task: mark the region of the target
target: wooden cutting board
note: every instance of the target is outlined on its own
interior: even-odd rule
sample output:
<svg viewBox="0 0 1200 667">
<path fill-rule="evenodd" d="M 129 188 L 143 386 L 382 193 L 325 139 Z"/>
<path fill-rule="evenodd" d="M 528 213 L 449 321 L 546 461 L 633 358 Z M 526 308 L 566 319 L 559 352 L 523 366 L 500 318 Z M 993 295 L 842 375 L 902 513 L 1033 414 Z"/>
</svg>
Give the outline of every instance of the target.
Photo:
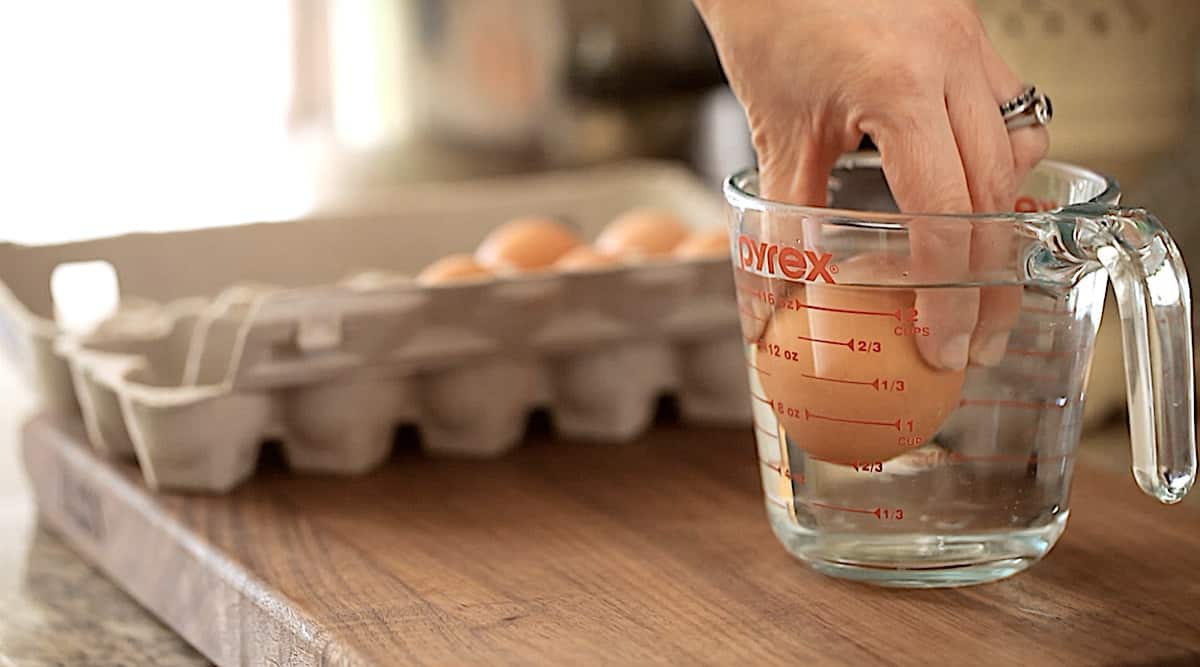
<svg viewBox="0 0 1200 667">
<path fill-rule="evenodd" d="M 36 417 L 25 429 L 24 454 L 43 518 L 122 587 L 220 665 L 555 664 L 988 664 L 1059 665 L 1200 661 L 1200 511 L 1158 505 L 1138 492 L 1131 479 L 1085 468 L 1078 473 L 1067 534 L 1044 562 L 1008 581 L 966 589 L 927 591 L 883 590 L 822 577 L 790 558 L 772 537 L 765 519 L 751 437 L 747 432 L 660 427 L 636 444 L 613 447 L 574 445 L 537 437 L 505 460 L 489 462 L 434 461 L 403 450 L 379 472 L 356 479 L 303 478 L 266 463 L 255 480 L 226 497 L 161 495 L 146 492 L 135 466 L 102 461 L 83 445 L 79 427 Z"/>
</svg>

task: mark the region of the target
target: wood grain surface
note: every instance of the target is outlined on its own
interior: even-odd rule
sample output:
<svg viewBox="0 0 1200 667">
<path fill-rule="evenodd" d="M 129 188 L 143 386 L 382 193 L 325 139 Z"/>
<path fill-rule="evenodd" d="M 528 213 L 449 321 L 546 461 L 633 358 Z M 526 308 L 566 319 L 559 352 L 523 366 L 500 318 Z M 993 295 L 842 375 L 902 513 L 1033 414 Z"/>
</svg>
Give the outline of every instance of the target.
<svg viewBox="0 0 1200 667">
<path fill-rule="evenodd" d="M 584 446 L 537 438 L 497 463 L 438 461 L 403 450 L 379 472 L 355 479 L 298 478 L 266 463 L 255 480 L 227 497 L 153 495 L 146 491 L 134 466 L 101 461 L 79 443 L 79 428 L 37 417 L 25 429 L 25 456 L 42 516 L 129 592 L 218 664 L 492 665 L 519 664 L 1005 664 L 1044 665 L 1200 663 L 1200 511 L 1161 506 L 1140 494 L 1130 478 L 1087 468 L 1078 471 L 1067 534 L 1045 561 L 1005 582 L 963 589 L 928 591 L 886 590 L 825 578 L 792 559 L 773 538 L 765 518 L 750 433 L 661 427 L 633 445 L 610 447 Z"/>
</svg>

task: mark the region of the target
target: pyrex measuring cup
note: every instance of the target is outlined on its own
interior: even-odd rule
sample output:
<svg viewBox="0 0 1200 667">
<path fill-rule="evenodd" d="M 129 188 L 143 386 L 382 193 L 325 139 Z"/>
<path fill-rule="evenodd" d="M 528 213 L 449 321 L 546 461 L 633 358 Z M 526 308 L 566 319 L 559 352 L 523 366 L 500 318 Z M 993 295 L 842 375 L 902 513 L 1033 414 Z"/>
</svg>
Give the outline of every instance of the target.
<svg viewBox="0 0 1200 667">
<path fill-rule="evenodd" d="M 1080 434 L 1085 386 L 1108 277 L 1114 284 L 1123 330 L 1135 479 L 1145 492 L 1168 504 L 1182 499 L 1193 483 L 1196 465 L 1189 284 L 1177 248 L 1158 222 L 1145 211 L 1117 209 L 1117 185 L 1098 173 L 1045 161 L 1028 177 L 1017 203 L 1018 213 L 974 216 L 909 216 L 896 213 L 876 155 L 856 154 L 843 158 L 830 181 L 831 209 L 806 208 L 759 198 L 753 169 L 733 175 L 724 185 L 764 491 L 770 524 L 787 549 L 823 573 L 892 586 L 922 587 L 971 584 L 1010 576 L 1037 561 L 1055 545 L 1067 522 L 1069 488 Z M 965 370 L 938 370 L 938 346 L 953 343 L 941 328 L 964 313 L 986 343 Z"/>
</svg>

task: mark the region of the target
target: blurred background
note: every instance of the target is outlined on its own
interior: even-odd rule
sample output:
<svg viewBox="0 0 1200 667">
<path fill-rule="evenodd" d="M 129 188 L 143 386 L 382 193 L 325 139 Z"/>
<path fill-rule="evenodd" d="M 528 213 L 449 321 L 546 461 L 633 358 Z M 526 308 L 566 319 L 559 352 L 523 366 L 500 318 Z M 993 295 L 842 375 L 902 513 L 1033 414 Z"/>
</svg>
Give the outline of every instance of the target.
<svg viewBox="0 0 1200 667">
<path fill-rule="evenodd" d="M 742 113 L 727 89 L 706 32 L 689 0 L 215 0 L 205 2 L 43 0 L 0 3 L 0 240 L 39 244 L 143 230 L 170 230 L 300 216 L 364 198 L 404 183 L 463 179 L 492 174 L 556 169 L 641 157 L 680 160 L 715 186 L 723 175 L 753 160 Z M 977 0 L 991 37 L 1017 73 L 1054 97 L 1051 156 L 1106 171 L 1122 182 L 1128 203 L 1146 206 L 1163 217 L 1193 267 L 1200 266 L 1200 118 L 1197 113 L 1200 2 L 1193 0 Z M 1088 407 L 1093 433 L 1110 433 L 1112 461 L 1127 466 L 1119 337 L 1109 315 L 1098 344 Z M 0 366 L 0 520 L 30 514 L 16 459 L 17 420 L 34 404 L 31 393 Z M 23 549 L 0 550 L 0 595 L 17 589 Z"/>
<path fill-rule="evenodd" d="M 272 0 L 193 3 L 124 0 L 102 4 L 53 0 L 0 5 L 0 74 L 5 100 L 0 107 L 0 231 L 6 239 L 35 242 L 148 228 L 180 228 L 235 220 L 297 216 L 316 206 L 401 182 L 461 178 L 490 173 L 549 169 L 641 156 L 683 159 L 713 181 L 751 159 L 742 115 L 726 89 L 712 46 L 689 0 Z M 1200 4 L 1186 0 L 979 0 L 980 9 L 996 46 L 1019 73 L 1055 98 L 1052 156 L 1109 171 L 1133 194 L 1167 195 L 1147 182 L 1149 173 L 1175 186 L 1188 166 L 1177 159 L 1195 138 L 1196 40 Z"/>
<path fill-rule="evenodd" d="M 639 157 L 679 159 L 712 183 L 753 158 L 742 113 L 727 89 L 706 31 L 689 0 L 269 0 L 192 3 L 132 0 L 98 3 L 52 1 L 0 4 L 0 239 L 29 243 L 296 217 L 408 182 L 470 178 L 490 174 L 554 169 Z M 978 0 L 979 8 L 995 45 L 1020 75 L 1052 95 L 1056 111 L 1051 156 L 1103 170 L 1122 182 L 1127 202 L 1146 206 L 1166 220 L 1188 256 L 1200 251 L 1200 125 L 1196 112 L 1199 3 L 1189 0 Z M 1119 410 L 1123 394 L 1115 331 L 1102 333 L 1089 409 L 1094 420 Z"/>
</svg>

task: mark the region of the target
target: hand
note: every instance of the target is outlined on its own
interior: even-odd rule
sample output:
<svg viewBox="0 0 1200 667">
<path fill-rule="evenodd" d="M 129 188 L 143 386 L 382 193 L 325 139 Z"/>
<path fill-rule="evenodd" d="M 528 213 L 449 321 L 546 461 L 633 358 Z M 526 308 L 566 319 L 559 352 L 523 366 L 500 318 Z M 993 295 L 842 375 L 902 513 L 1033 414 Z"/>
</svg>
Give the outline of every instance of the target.
<svg viewBox="0 0 1200 667">
<path fill-rule="evenodd" d="M 865 133 L 880 149 L 885 176 L 902 212 L 955 213 L 1010 211 L 1020 183 L 1047 151 L 1049 140 L 1044 126 L 1007 131 L 997 106 L 1020 93 L 1024 87 L 994 50 L 972 5 L 966 0 L 852 0 L 695 0 L 712 34 L 733 90 L 746 110 L 759 163 L 761 194 L 768 199 L 824 207 L 827 179 L 838 156 L 857 147 Z M 916 306 L 932 335 L 917 339 L 923 356 L 933 366 L 955 371 L 972 362 L 993 366 L 1003 357 L 1010 331 L 1019 314 L 1021 291 L 1017 286 L 918 290 Z M 916 219 L 910 226 L 914 278 L 924 283 L 951 283 L 965 279 L 969 272 L 1012 266 L 1009 231 L 998 226 L 941 223 Z"/>
</svg>

